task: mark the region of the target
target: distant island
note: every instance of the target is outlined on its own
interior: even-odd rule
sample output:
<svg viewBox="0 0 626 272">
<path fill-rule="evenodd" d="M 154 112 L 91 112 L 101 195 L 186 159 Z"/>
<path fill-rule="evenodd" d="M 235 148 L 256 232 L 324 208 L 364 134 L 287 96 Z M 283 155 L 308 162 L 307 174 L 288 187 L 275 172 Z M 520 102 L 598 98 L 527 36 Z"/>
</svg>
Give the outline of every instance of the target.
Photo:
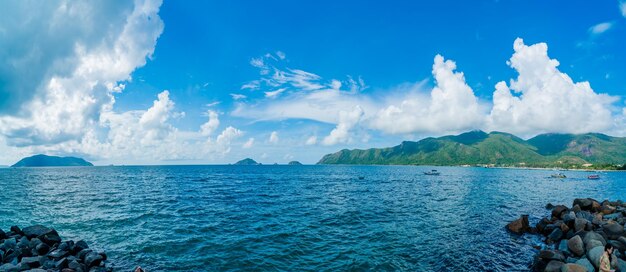
<svg viewBox="0 0 626 272">
<path fill-rule="evenodd" d="M 248 158 L 246 158 L 244 159 L 239 161 L 234 164 L 235 165 L 261 165 L 261 164 L 252 159 Z"/>
<path fill-rule="evenodd" d="M 592 169 L 626 169 L 626 138 L 613 137 L 598 133 L 576 134 L 541 134 L 528 140 L 524 140 L 512 134 L 497 132 L 486 133 L 479 130 L 458 135 L 435 138 L 430 137 L 416 142 L 410 141 L 405 141 L 394 147 L 349 150 L 345 149 L 335 153 L 325 155 L 317 164 L 367 164 L 390 165 L 433 165 L 456 166 L 516 167 L 541 168 Z"/>
<path fill-rule="evenodd" d="M 290 165 L 301 165 L 303 164 L 298 161 L 291 161 L 287 164 Z"/>
<path fill-rule="evenodd" d="M 70 166 L 93 166 L 93 164 L 81 158 L 73 157 L 67 157 L 49 156 L 41 154 L 28 157 L 24 158 L 19 161 L 10 167 L 47 167 Z"/>
</svg>

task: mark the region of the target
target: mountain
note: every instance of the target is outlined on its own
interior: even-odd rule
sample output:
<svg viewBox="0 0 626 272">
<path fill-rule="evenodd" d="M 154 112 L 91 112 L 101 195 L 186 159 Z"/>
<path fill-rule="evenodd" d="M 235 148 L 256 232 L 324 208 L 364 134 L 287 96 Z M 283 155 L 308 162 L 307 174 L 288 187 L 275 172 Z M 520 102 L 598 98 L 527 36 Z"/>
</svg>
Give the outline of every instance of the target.
<svg viewBox="0 0 626 272">
<path fill-rule="evenodd" d="M 234 165 L 261 165 L 261 164 L 256 162 L 255 160 L 248 158 L 241 160 L 235 163 Z"/>
<path fill-rule="evenodd" d="M 81 158 L 71 157 L 65 157 L 49 156 L 41 154 L 28 157 L 24 158 L 19 161 L 10 167 L 41 167 L 64 166 L 93 166 L 93 164 Z"/>
<path fill-rule="evenodd" d="M 291 161 L 287 164 L 290 165 L 301 165 L 303 164 L 298 161 Z"/>
<path fill-rule="evenodd" d="M 626 163 L 626 138 L 613 137 L 598 133 L 578 134 L 542 134 L 528 140 L 524 140 L 512 134 L 497 132 L 486 133 L 482 131 L 472 131 L 458 135 L 424 139 L 417 142 L 407 141 L 393 147 L 349 150 L 345 149 L 338 152 L 326 155 L 317 164 L 392 164 L 405 165 L 409 164 L 432 165 L 487 165 L 510 166 L 543 167 L 582 167 L 587 164 L 592 164 L 592 167 L 605 168 L 615 165 L 620 165 Z"/>
</svg>

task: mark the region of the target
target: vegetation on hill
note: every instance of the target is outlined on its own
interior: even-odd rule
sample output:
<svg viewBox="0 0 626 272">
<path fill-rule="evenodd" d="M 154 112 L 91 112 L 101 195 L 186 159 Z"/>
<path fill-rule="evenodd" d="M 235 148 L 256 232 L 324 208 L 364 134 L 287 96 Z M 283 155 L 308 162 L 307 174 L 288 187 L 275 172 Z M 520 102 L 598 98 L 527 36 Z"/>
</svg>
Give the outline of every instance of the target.
<svg viewBox="0 0 626 272">
<path fill-rule="evenodd" d="M 19 161 L 10 167 L 45 167 L 68 166 L 93 166 L 93 164 L 81 158 L 71 157 L 65 157 L 49 156 L 41 154 L 28 157 L 24 158 Z"/>
</svg>

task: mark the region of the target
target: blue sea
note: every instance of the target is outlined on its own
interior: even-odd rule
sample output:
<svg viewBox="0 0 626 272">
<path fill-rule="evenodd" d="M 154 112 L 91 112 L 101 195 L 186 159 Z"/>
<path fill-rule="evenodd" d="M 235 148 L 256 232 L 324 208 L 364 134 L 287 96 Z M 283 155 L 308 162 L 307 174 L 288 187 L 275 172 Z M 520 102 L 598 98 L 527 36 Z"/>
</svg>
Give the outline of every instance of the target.
<svg viewBox="0 0 626 272">
<path fill-rule="evenodd" d="M 505 224 L 528 213 L 532 224 L 550 212 L 544 208 L 547 203 L 571 205 L 574 198 L 585 197 L 626 200 L 626 172 L 603 172 L 599 181 L 586 180 L 590 173 L 566 171 L 567 179 L 546 178 L 554 171 L 448 167 L 387 166 L 317 166 L 152 166 L 0 169 L 0 228 L 6 231 L 12 225 L 24 226 L 38 224 L 54 227 L 64 239 L 84 239 L 93 247 L 108 252 L 110 266 L 126 272 L 138 264 L 150 271 L 523 271 L 528 269 L 537 250 L 532 246 L 542 244 L 538 237 L 511 235 L 505 229 Z M 441 176 L 426 176 L 421 173 L 433 169 L 440 171 Z"/>
</svg>

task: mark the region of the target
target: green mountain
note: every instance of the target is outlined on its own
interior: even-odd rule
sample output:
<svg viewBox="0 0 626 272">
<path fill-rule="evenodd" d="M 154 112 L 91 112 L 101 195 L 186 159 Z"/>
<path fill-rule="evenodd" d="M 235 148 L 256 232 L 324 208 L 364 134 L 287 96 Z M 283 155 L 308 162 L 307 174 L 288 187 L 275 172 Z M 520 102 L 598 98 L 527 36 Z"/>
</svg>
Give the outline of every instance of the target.
<svg viewBox="0 0 626 272">
<path fill-rule="evenodd" d="M 472 131 L 458 135 L 424 139 L 417 142 L 406 141 L 395 147 L 347 150 L 345 149 L 338 152 L 326 155 L 317 164 L 373 164 L 422 165 L 486 165 L 540 167 L 582 167 L 587 164 L 592 164 L 591 168 L 610 168 L 614 165 L 621 165 L 626 162 L 626 138 L 620 138 L 594 133 L 576 135 L 572 134 L 542 134 L 528 140 L 524 140 L 511 134 L 499 132 L 486 133 L 482 131 Z"/>
<path fill-rule="evenodd" d="M 241 160 L 235 163 L 235 165 L 261 165 L 261 164 L 252 159 L 248 158 Z"/>
<path fill-rule="evenodd" d="M 45 167 L 68 166 L 93 166 L 93 164 L 81 158 L 71 157 L 65 157 L 49 156 L 41 154 L 28 157 L 24 158 L 19 161 L 10 167 Z"/>
</svg>

